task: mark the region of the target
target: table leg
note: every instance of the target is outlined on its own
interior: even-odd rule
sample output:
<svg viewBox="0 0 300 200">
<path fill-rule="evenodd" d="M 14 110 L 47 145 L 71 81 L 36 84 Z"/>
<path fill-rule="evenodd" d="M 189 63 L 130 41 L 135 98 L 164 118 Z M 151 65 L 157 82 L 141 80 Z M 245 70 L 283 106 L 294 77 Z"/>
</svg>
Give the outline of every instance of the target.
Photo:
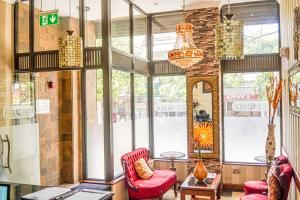
<svg viewBox="0 0 300 200">
<path fill-rule="evenodd" d="M 180 193 L 180 198 L 181 200 L 185 200 L 185 198 L 186 194 L 182 191 Z"/>
<path fill-rule="evenodd" d="M 214 191 L 212 194 L 211 192 L 211 196 L 210 199 L 212 200 L 216 200 L 216 193 Z"/>
</svg>

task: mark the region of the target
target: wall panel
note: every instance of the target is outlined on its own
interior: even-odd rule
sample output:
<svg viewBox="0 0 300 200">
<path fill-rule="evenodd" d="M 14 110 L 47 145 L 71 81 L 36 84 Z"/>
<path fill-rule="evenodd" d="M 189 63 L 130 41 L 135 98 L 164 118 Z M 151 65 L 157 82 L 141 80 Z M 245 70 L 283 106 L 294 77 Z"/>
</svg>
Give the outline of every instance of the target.
<svg viewBox="0 0 300 200">
<path fill-rule="evenodd" d="M 283 146 L 290 159 L 290 160 L 295 168 L 296 173 L 300 174 L 300 161 L 299 154 L 300 136 L 299 138 L 300 130 L 300 116 L 295 115 L 291 113 L 289 109 L 288 90 L 288 84 L 285 84 L 285 89 L 283 95 Z M 293 41 L 293 28 L 294 8 L 300 5 L 300 0 L 281 0 L 280 8 L 281 22 L 281 47 L 289 47 L 290 51 L 289 59 L 282 59 L 282 73 L 283 77 L 287 82 L 288 74 L 288 69 L 294 65 L 298 61 L 294 60 Z M 299 191 L 297 191 L 294 182 L 290 194 L 289 198 L 292 200 L 299 199 Z"/>
</svg>

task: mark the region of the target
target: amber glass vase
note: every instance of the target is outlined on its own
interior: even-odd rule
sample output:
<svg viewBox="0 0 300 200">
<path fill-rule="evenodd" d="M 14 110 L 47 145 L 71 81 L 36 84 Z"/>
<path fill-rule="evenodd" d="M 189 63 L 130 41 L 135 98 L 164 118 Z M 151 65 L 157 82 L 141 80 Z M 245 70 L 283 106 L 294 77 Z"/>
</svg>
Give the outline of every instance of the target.
<svg viewBox="0 0 300 200">
<path fill-rule="evenodd" d="M 194 175 L 199 181 L 203 181 L 207 176 L 208 174 L 207 170 L 204 165 L 202 159 L 199 159 L 196 166 L 194 170 Z"/>
</svg>

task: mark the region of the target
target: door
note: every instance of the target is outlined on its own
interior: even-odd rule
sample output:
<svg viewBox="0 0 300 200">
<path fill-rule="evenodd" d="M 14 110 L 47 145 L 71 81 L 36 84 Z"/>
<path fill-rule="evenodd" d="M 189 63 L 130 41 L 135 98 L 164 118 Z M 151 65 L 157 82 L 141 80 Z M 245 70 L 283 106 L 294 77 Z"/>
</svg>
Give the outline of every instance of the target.
<svg viewBox="0 0 300 200">
<path fill-rule="evenodd" d="M 1 127 L 0 130 L 0 152 L 1 157 L 0 161 L 1 165 L 0 174 L 0 181 L 23 184 L 40 185 L 40 166 L 39 143 L 39 128 L 38 124 L 34 123 L 33 124 L 15 125 L 17 126 Z"/>
</svg>

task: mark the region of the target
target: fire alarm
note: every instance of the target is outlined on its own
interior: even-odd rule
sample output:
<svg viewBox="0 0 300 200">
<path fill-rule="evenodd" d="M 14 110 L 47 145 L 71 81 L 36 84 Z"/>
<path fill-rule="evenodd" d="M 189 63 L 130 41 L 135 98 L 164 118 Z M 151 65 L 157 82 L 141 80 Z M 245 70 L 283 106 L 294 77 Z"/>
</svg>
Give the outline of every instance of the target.
<svg viewBox="0 0 300 200">
<path fill-rule="evenodd" d="M 51 89 L 55 88 L 56 87 L 56 83 L 52 81 L 48 81 L 48 88 Z"/>
</svg>

